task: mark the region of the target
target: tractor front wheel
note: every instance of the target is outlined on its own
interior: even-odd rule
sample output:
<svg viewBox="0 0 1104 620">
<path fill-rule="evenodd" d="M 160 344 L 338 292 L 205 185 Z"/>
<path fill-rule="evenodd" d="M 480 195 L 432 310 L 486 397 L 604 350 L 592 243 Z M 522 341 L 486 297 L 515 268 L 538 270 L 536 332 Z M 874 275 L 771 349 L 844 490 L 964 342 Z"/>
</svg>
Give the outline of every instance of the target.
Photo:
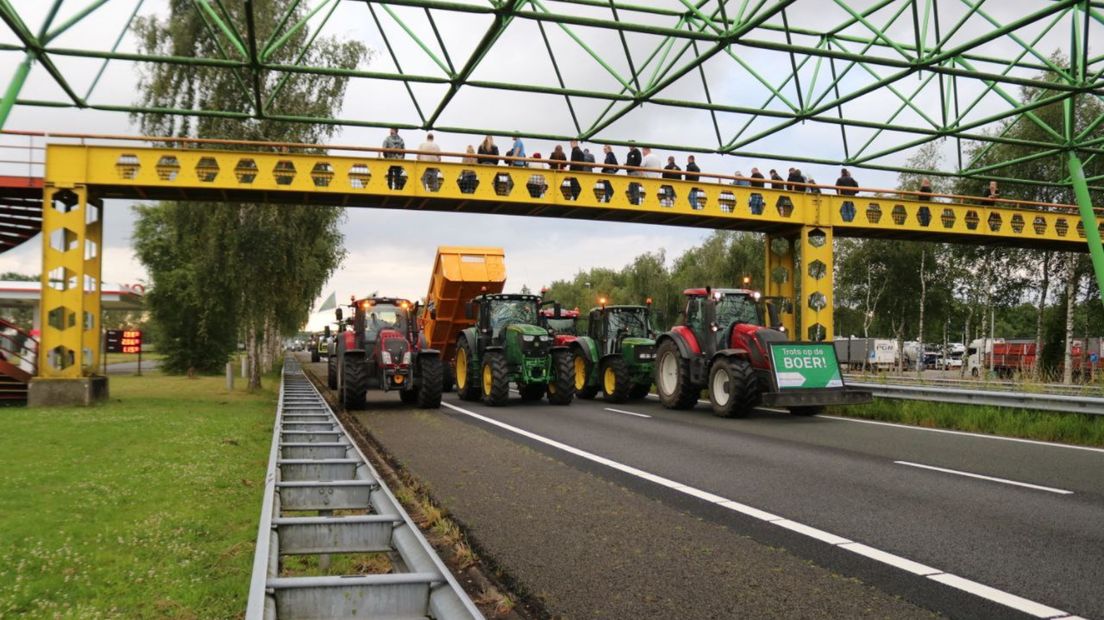
<svg viewBox="0 0 1104 620">
<path fill-rule="evenodd" d="M 696 403 L 700 389 L 690 381 L 690 360 L 682 357 L 677 344 L 672 340 L 664 340 L 658 349 L 655 370 L 655 382 L 658 395 L 662 404 L 668 409 L 691 409 Z"/>
<path fill-rule="evenodd" d="M 485 354 L 480 374 L 480 383 L 482 399 L 487 404 L 493 406 L 502 406 L 507 403 L 509 396 L 509 379 L 507 363 L 504 353 L 500 351 L 490 351 Z"/>
<path fill-rule="evenodd" d="M 556 405 L 567 405 L 571 403 L 575 394 L 575 387 L 574 356 L 569 350 L 558 350 L 552 352 L 552 376 L 547 388 L 547 394 L 550 403 Z"/>
<path fill-rule="evenodd" d="M 473 363 L 472 350 L 465 338 L 460 340 L 456 355 L 455 368 L 457 391 L 460 399 L 468 401 L 478 400 L 480 396 L 479 373 L 479 367 Z"/>
<path fill-rule="evenodd" d="M 710 372 L 709 389 L 709 397 L 714 415 L 721 417 L 745 417 L 753 409 L 755 397 L 754 372 L 746 359 L 735 357 L 716 359 Z"/>
<path fill-rule="evenodd" d="M 411 391 L 415 394 L 414 403 L 418 408 L 439 408 L 441 402 L 444 365 L 438 355 L 427 355 L 417 358 L 416 387 Z"/>
<path fill-rule="evenodd" d="M 343 360 L 343 371 L 341 395 L 344 406 L 347 410 L 357 410 L 366 408 L 366 395 L 368 383 L 368 364 L 362 355 L 355 355 L 345 354 Z"/>
<path fill-rule="evenodd" d="M 584 353 L 580 350 L 576 349 L 573 355 L 573 372 L 575 392 L 578 397 L 589 400 L 594 398 L 599 390 L 599 385 L 589 385 L 590 371 L 590 365 Z"/>
<path fill-rule="evenodd" d="M 602 384 L 604 395 L 604 400 L 611 403 L 623 403 L 628 400 L 631 387 L 631 381 L 627 367 L 623 359 L 619 357 L 612 357 L 603 363 L 601 373 Z"/>
</svg>

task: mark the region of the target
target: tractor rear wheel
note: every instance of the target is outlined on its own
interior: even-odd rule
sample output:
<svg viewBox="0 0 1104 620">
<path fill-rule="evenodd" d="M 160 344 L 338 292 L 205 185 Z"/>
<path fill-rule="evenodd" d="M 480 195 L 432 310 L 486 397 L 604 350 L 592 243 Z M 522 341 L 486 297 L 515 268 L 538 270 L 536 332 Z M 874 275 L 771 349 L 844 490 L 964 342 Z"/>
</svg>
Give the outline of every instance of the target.
<svg viewBox="0 0 1104 620">
<path fill-rule="evenodd" d="M 545 393 L 546 387 L 545 385 L 540 383 L 526 384 L 519 383 L 517 386 L 522 401 L 532 402 L 542 399 Z"/>
<path fill-rule="evenodd" d="M 601 381 L 604 394 L 604 400 L 611 403 L 623 403 L 628 400 L 631 387 L 631 381 L 627 367 L 622 357 L 611 357 L 603 363 L 601 370 Z"/>
<path fill-rule="evenodd" d="M 789 410 L 792 415 L 801 416 L 809 416 L 818 415 L 824 413 L 825 409 L 824 405 L 814 405 L 812 406 L 800 406 L 790 407 Z"/>
<path fill-rule="evenodd" d="M 492 406 L 502 406 L 507 403 L 509 396 L 509 377 L 505 354 L 500 351 L 490 351 L 485 354 L 480 374 L 480 383 L 482 398 L 485 403 Z"/>
<path fill-rule="evenodd" d="M 336 355 L 329 355 L 327 361 L 327 386 L 331 389 L 338 389 L 337 372 L 337 362 Z"/>
<path fill-rule="evenodd" d="M 714 415 L 721 417 L 745 417 L 754 407 L 755 396 L 754 372 L 750 364 L 746 359 L 735 357 L 716 359 L 710 372 L 709 389 L 709 397 Z"/>
<path fill-rule="evenodd" d="M 552 352 L 552 375 L 551 380 L 547 385 L 547 392 L 549 403 L 557 405 L 569 405 L 574 398 L 575 390 L 574 355 L 568 350 L 557 350 Z"/>
<path fill-rule="evenodd" d="M 575 392 L 578 397 L 589 400 L 594 398 L 599 390 L 599 385 L 589 385 L 590 371 L 590 365 L 585 355 L 578 347 L 573 353 L 573 372 Z"/>
<path fill-rule="evenodd" d="M 355 355 L 345 354 L 343 360 L 343 371 L 341 396 L 344 407 L 348 410 L 364 409 L 366 405 L 366 395 L 368 383 L 368 364 L 362 355 Z"/>
<path fill-rule="evenodd" d="M 468 401 L 478 400 L 480 396 L 479 375 L 479 368 L 474 363 L 471 348 L 466 338 L 460 340 L 455 360 L 457 391 L 460 399 Z"/>
<path fill-rule="evenodd" d="M 634 384 L 630 389 L 629 394 L 629 399 L 638 399 L 645 398 L 651 391 L 651 383 Z"/>
<path fill-rule="evenodd" d="M 683 358 L 676 343 L 668 338 L 658 347 L 655 369 L 655 381 L 658 395 L 662 404 L 668 409 L 691 409 L 696 403 L 701 389 L 690 381 L 690 359 Z"/>
<path fill-rule="evenodd" d="M 425 355 L 417 358 L 416 386 L 412 391 L 415 395 L 414 404 L 419 408 L 439 408 L 441 402 L 444 365 L 439 355 Z"/>
</svg>

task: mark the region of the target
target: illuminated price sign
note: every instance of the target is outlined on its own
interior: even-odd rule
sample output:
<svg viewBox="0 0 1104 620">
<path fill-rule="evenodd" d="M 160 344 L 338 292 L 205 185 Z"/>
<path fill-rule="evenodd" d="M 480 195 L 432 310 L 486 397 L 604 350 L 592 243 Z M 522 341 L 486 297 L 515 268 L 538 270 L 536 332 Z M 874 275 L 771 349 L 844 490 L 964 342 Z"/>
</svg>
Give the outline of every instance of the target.
<svg viewBox="0 0 1104 620">
<path fill-rule="evenodd" d="M 142 352 L 142 332 L 139 330 L 106 330 L 106 345 L 105 349 L 107 353 L 124 353 L 137 354 Z"/>
</svg>

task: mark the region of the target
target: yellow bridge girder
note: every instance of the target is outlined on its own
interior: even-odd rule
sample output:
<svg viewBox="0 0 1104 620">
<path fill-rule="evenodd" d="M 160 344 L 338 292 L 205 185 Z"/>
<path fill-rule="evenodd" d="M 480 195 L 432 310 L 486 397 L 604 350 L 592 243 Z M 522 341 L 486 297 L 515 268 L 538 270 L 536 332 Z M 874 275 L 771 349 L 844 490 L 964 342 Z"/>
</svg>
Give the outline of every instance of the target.
<svg viewBox="0 0 1104 620">
<path fill-rule="evenodd" d="M 867 237 L 1003 245 L 1085 252 L 1085 233 L 1075 208 L 1018 208 L 1012 205 L 973 205 L 937 201 L 925 202 L 893 196 L 840 196 L 721 184 L 707 178 L 691 181 L 529 167 L 488 166 L 351 155 L 205 149 L 65 144 L 46 146 L 45 185 L 41 375 L 48 377 L 72 377 L 90 373 L 99 361 L 99 251 L 84 257 L 86 242 L 101 243 L 102 216 L 92 220 L 51 208 L 60 193 L 82 214 L 105 198 L 286 203 L 521 215 L 767 232 L 766 294 L 792 300 L 792 311 L 783 315 L 784 322 L 797 339 L 832 339 L 833 237 Z M 62 306 L 82 323 L 79 330 L 51 327 L 48 312 Z M 47 297 L 54 272 L 72 275 L 80 283 L 81 297 L 69 287 Z M 82 255 L 48 248 L 54 234 L 75 238 Z M 66 350 L 74 353 L 74 364 L 58 364 Z"/>
</svg>

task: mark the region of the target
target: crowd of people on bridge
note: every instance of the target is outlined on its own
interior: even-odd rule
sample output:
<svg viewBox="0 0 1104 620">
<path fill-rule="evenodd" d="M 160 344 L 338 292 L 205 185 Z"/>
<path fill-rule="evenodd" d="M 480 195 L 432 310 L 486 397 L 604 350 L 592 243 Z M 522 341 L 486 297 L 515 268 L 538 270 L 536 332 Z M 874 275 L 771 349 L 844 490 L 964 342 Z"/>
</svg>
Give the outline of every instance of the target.
<svg viewBox="0 0 1104 620">
<path fill-rule="evenodd" d="M 546 166 L 550 169 L 590 172 L 597 168 L 604 174 L 617 174 L 623 169 L 628 176 L 693 181 L 697 181 L 703 176 L 694 155 L 688 155 L 683 168 L 679 166 L 674 156 L 668 156 L 664 165 L 659 156 L 648 146 L 639 147 L 631 141 L 622 167 L 610 144 L 602 147 L 603 159 L 598 163 L 595 154 L 575 140 L 570 140 L 567 152 L 561 145 L 556 145 L 546 159 L 538 152 L 527 154 L 521 135 L 514 135 L 509 149 L 502 156 L 492 136 L 486 135 L 477 148 L 468 144 L 462 164 L 499 165 L 500 161 L 507 166 L 528 168 Z M 823 189 L 812 176 L 807 176 L 798 168 L 790 167 L 785 178 L 775 169 L 769 169 L 765 176 L 757 166 L 746 176 L 738 169 L 730 180 L 732 185 L 819 194 Z M 383 143 L 385 159 L 401 159 L 405 157 L 405 144 L 397 128 L 392 128 Z M 418 147 L 417 161 L 441 162 L 441 150 L 431 131 Z M 859 185 L 848 169 L 842 168 L 832 188 L 841 196 L 857 196 Z M 921 178 L 916 200 L 930 201 L 933 191 L 930 178 Z M 992 206 L 1000 197 L 996 181 L 991 181 L 981 203 Z M 392 165 L 388 172 L 388 183 L 391 188 L 401 187 L 401 167 Z M 461 180 L 461 185 L 475 183 L 475 172 L 468 172 L 469 177 Z M 577 180 L 572 179 L 571 192 L 577 196 L 579 189 Z M 612 191 L 606 180 L 605 185 Z"/>
</svg>

